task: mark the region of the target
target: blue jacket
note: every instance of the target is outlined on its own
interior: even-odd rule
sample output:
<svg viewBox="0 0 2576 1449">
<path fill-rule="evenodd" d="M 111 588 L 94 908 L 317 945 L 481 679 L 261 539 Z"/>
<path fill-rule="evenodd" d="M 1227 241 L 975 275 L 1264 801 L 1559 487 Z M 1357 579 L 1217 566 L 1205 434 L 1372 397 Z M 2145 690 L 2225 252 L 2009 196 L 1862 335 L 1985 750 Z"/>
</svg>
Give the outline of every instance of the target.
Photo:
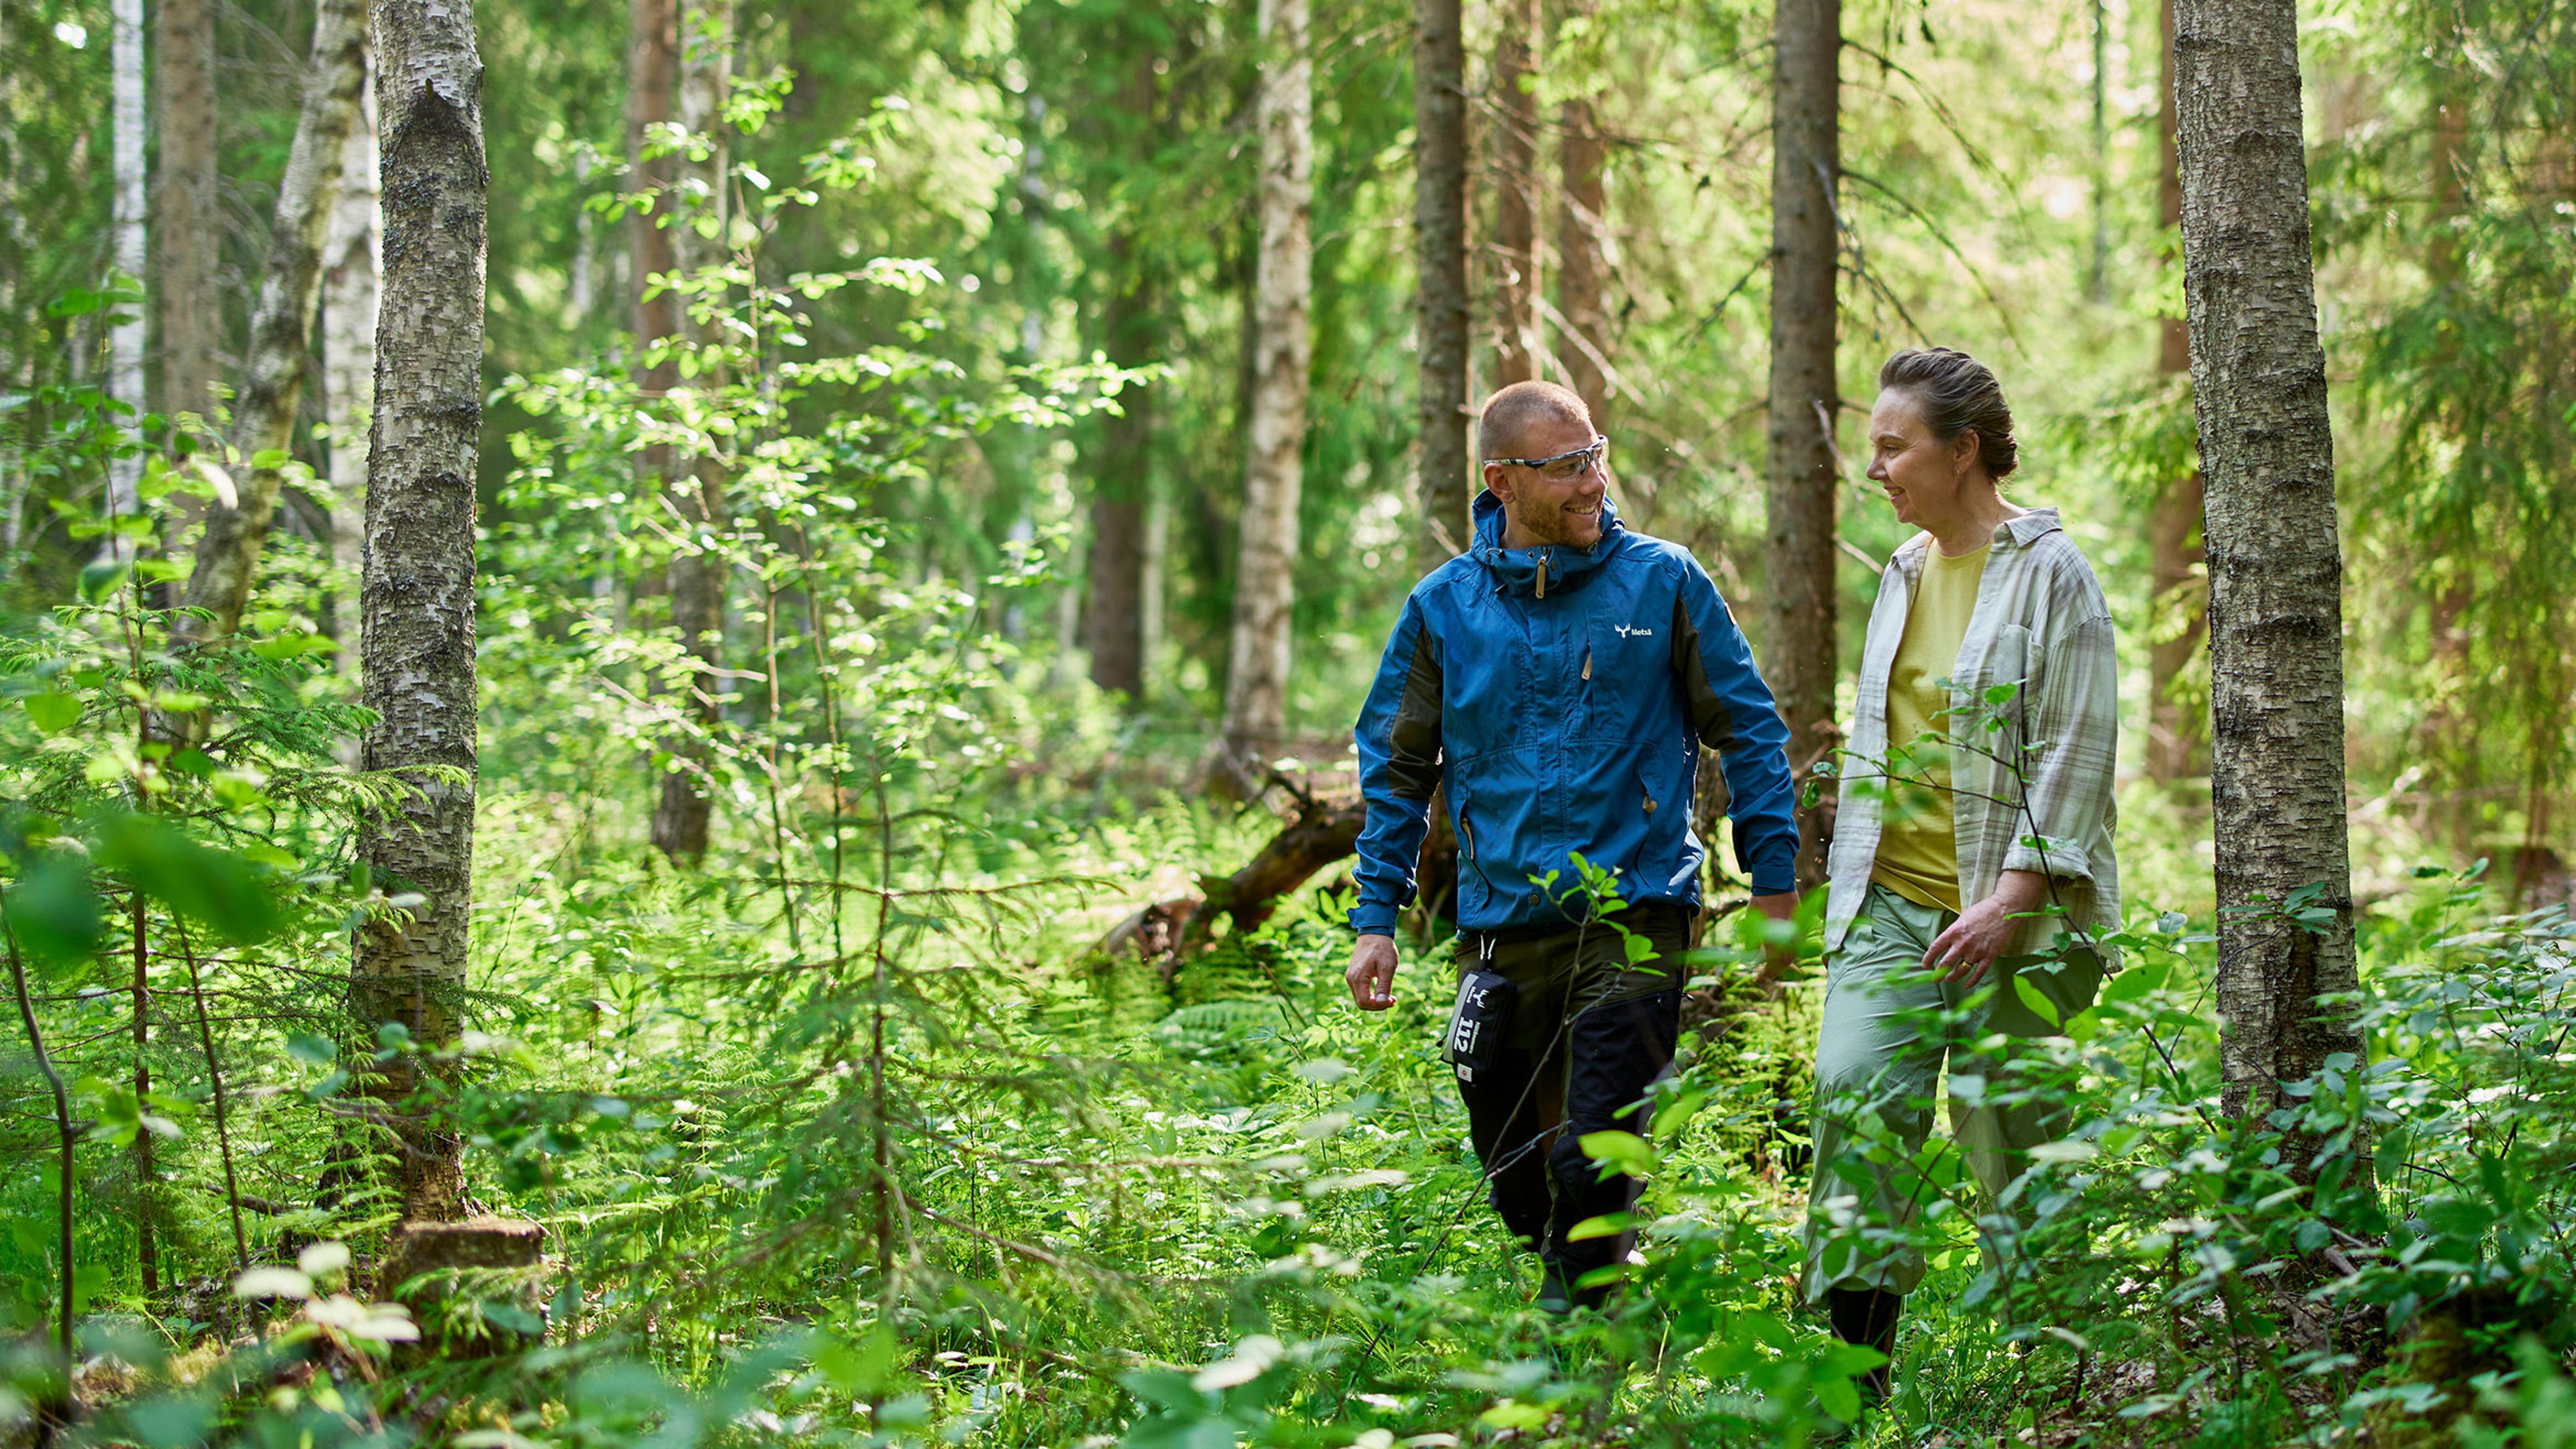
<svg viewBox="0 0 2576 1449">
<path fill-rule="evenodd" d="M 1443 786 L 1460 847 L 1455 921 L 1464 930 L 1499 930 L 1565 918 L 1531 879 L 1556 870 L 1559 894 L 1576 881 L 1569 852 L 1616 872 L 1624 899 L 1699 904 L 1703 849 L 1691 822 L 1700 743 L 1719 752 L 1741 864 L 1757 894 L 1791 891 L 1798 844 L 1784 726 L 1747 645 L 1710 578 L 1684 547 L 1624 529 L 1604 501 L 1602 538 L 1591 548 L 1504 549 L 1500 501 L 1488 492 L 1476 499 L 1474 544 L 1421 581 L 1408 597 L 1355 732 L 1366 807 L 1351 923 L 1359 933 L 1389 934 L 1417 888 L 1413 877 L 1435 786 Z"/>
</svg>

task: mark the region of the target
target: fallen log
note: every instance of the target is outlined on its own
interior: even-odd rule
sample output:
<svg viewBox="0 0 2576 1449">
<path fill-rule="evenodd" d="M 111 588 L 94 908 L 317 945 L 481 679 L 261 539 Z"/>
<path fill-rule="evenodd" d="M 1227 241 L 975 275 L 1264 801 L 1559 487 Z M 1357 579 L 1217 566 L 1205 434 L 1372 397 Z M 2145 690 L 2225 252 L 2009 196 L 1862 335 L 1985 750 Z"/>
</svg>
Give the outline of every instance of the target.
<svg viewBox="0 0 2576 1449">
<path fill-rule="evenodd" d="M 1223 877 L 1199 876 L 1199 894 L 1150 904 L 1118 922 L 1093 949 L 1106 956 L 1132 949 L 1142 961 L 1155 966 L 1168 983 L 1187 958 L 1202 953 L 1212 944 L 1216 919 L 1226 917 L 1234 934 L 1255 930 L 1277 912 L 1281 901 L 1326 867 L 1353 854 L 1366 817 L 1363 800 L 1322 800 L 1274 772 L 1273 780 L 1289 791 L 1297 805 L 1278 831 L 1243 867 Z"/>
</svg>

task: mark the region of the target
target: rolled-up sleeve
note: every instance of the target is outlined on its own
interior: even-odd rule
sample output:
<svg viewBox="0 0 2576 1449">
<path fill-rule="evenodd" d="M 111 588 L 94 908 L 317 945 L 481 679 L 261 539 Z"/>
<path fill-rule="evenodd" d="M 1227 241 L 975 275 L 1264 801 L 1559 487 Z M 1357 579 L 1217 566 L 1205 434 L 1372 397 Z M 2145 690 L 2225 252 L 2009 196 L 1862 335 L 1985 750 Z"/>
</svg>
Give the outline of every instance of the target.
<svg viewBox="0 0 2576 1449">
<path fill-rule="evenodd" d="M 2117 666 L 2113 626 L 2107 613 L 2084 612 L 2047 644 L 2026 686 L 2023 758 L 2017 763 L 2024 779 L 2028 817 L 2021 821 L 1999 867 L 2091 882 L 2096 871 L 2083 843 L 2103 839 L 2117 749 Z"/>
<path fill-rule="evenodd" d="M 1794 808 L 1794 782 L 1785 751 L 1789 733 L 1745 640 L 1709 576 L 1694 560 L 1686 560 L 1674 607 L 1674 660 L 1695 731 L 1702 743 L 1717 753 L 1729 794 L 1729 815 L 1735 825 L 1736 855 L 1757 896 L 1793 891 L 1799 841 Z"/>
<path fill-rule="evenodd" d="M 1388 644 L 1355 731 L 1360 780 L 1365 804 L 1365 823 L 1357 844 L 1356 901 L 1349 920 L 1357 933 L 1392 935 L 1399 912 L 1415 898 L 1414 872 L 1427 829 L 1428 804 L 1441 779 L 1442 668 L 1436 641 L 1426 626 L 1419 598 L 1409 598 Z"/>
</svg>

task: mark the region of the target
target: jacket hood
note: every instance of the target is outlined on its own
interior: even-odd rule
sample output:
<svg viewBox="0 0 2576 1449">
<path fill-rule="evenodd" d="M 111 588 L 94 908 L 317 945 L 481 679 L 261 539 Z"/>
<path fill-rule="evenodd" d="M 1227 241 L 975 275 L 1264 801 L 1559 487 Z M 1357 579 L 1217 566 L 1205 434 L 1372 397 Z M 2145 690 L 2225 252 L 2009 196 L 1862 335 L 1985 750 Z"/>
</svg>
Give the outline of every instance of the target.
<svg viewBox="0 0 2576 1449">
<path fill-rule="evenodd" d="M 1500 500 L 1489 490 L 1483 490 L 1473 503 L 1474 539 L 1468 555 L 1493 575 L 1502 589 L 1513 594 L 1543 596 L 1547 592 L 1578 586 L 1619 551 L 1625 531 L 1607 494 L 1602 499 L 1602 535 L 1589 549 L 1552 544 L 1516 550 L 1503 547 L 1504 513 Z M 1539 586 L 1543 569 L 1545 584 Z"/>
</svg>

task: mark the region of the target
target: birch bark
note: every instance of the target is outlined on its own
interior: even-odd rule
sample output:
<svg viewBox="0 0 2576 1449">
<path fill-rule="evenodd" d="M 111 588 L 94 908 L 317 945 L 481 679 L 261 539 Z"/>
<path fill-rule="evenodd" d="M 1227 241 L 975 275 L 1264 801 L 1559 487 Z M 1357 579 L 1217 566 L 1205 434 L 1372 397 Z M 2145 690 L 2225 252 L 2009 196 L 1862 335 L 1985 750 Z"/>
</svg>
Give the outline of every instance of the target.
<svg viewBox="0 0 2576 1449">
<path fill-rule="evenodd" d="M 234 404 L 232 445 L 242 461 L 235 503 L 211 503 L 183 599 L 189 610 L 174 627 L 182 637 L 203 641 L 228 635 L 237 629 L 281 490 L 283 472 L 255 460 L 288 451 L 309 363 L 311 323 L 321 284 L 324 234 L 335 208 L 346 141 L 357 115 L 364 80 L 365 0 L 320 0 L 299 118 L 278 194 L 261 288 L 254 310 L 243 374 Z"/>
<path fill-rule="evenodd" d="M 113 0 L 111 41 L 113 178 L 112 218 L 114 270 L 138 285 L 143 283 L 148 267 L 145 92 L 142 0 Z M 149 404 L 144 392 L 144 353 L 147 335 L 142 307 L 123 312 L 126 319 L 111 328 L 108 396 L 131 407 L 138 420 Z M 142 466 L 140 456 L 110 462 L 105 510 L 110 516 L 133 513 L 139 508 L 138 486 Z M 101 558 L 131 558 L 131 542 L 111 535 Z"/>
<path fill-rule="evenodd" d="M 1416 563 L 1425 574 L 1465 548 L 1469 542 L 1470 460 L 1467 437 L 1469 298 L 1465 243 L 1467 163 L 1463 33 L 1460 0 L 1415 0 L 1415 66 L 1418 415 L 1418 488 L 1423 508 Z"/>
<path fill-rule="evenodd" d="M 1260 0 L 1257 19 L 1263 63 L 1259 112 L 1261 163 L 1258 190 L 1260 236 L 1255 275 L 1254 355 L 1245 486 L 1222 743 L 1226 767 L 1245 794 L 1257 787 L 1260 765 L 1284 743 L 1302 476 L 1311 359 L 1312 68 L 1307 0 Z"/>
<path fill-rule="evenodd" d="M 354 681 L 359 666 L 358 611 L 354 590 L 362 566 L 367 422 L 372 406 L 374 343 L 382 262 L 382 220 L 378 170 L 376 70 L 371 49 L 365 54 L 357 111 L 344 137 L 339 188 L 323 244 L 322 353 L 324 407 L 328 430 L 327 461 L 335 573 L 352 592 L 334 601 L 334 623 L 341 668 Z"/>
<path fill-rule="evenodd" d="M 413 788 L 396 811 L 362 822 L 360 855 L 385 891 L 418 893 L 419 905 L 371 918 L 358 935 L 353 995 L 363 1019 L 399 1022 L 423 1048 L 453 1041 L 467 957 L 476 738 L 474 550 L 476 444 L 481 416 L 487 185 L 473 10 L 468 0 L 374 0 L 373 37 L 379 60 L 385 267 L 378 328 L 362 600 L 364 704 L 378 716 L 363 742 L 365 769 L 403 772 Z M 407 1218 L 453 1221 L 461 1212 L 458 1139 L 451 1128 L 417 1111 L 397 1119 L 403 1147 L 400 1178 Z M 409 1057 L 399 1059 L 378 1090 L 397 1105 L 425 1083 Z M 422 773 L 426 766 L 459 773 L 445 778 Z"/>
<path fill-rule="evenodd" d="M 1802 778 L 1839 740 L 1834 714 L 1837 665 L 1835 546 L 1838 492 L 1833 426 L 1839 407 L 1836 379 L 1838 245 L 1835 196 L 1839 175 L 1839 0 L 1776 0 L 1771 347 L 1768 414 L 1767 541 L 1771 580 L 1763 664 L 1790 732 L 1789 759 Z M 1821 883 L 1831 827 L 1829 804 L 1799 810 L 1801 842 L 1797 878 L 1802 889 Z"/>
<path fill-rule="evenodd" d="M 2175 47 L 2181 222 L 2195 402 L 2206 487 L 2214 802 L 2224 1111 L 2256 1122 L 2281 1099 L 2280 1085 L 2314 1074 L 2335 1053 L 2359 1063 L 2364 1044 L 2347 1013 L 2318 1006 L 2318 995 L 2356 989 L 2345 806 L 2339 550 L 2333 454 L 2313 286 L 2295 4 L 2290 0 L 2175 0 Z M 2318 918 L 2303 923 L 2280 912 L 2291 893 L 2314 886 Z"/>
</svg>

